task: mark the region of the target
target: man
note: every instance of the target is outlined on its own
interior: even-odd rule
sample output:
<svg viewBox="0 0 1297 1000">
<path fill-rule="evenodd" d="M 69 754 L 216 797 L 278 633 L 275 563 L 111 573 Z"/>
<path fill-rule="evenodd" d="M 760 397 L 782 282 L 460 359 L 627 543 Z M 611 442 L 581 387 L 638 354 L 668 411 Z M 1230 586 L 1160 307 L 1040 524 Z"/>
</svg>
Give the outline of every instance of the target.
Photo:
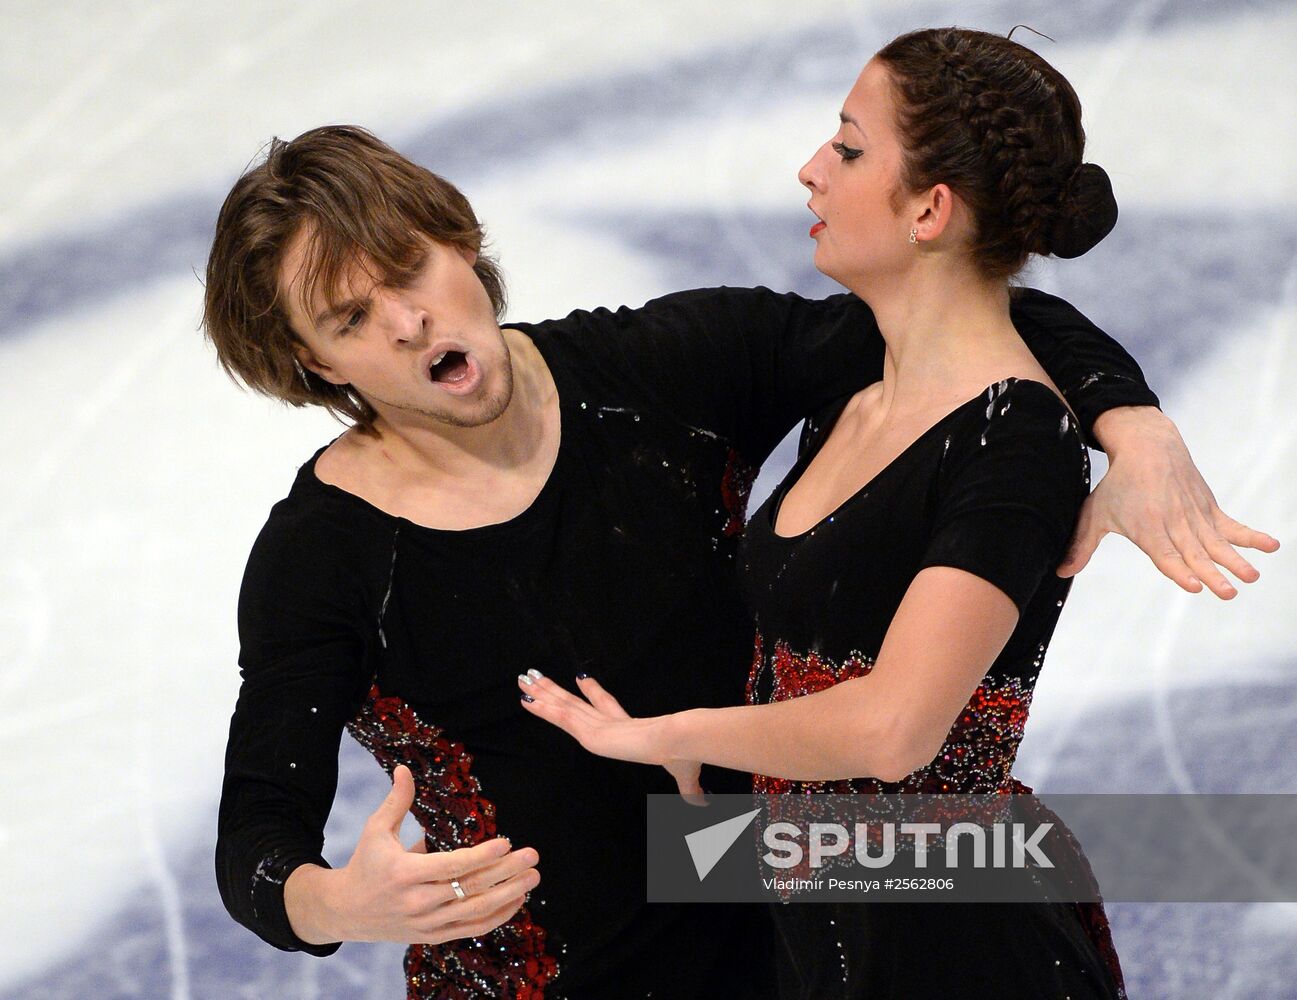
<svg viewBox="0 0 1297 1000">
<path fill-rule="evenodd" d="M 230 913 L 275 946 L 329 955 L 343 939 L 415 941 L 405 960 L 410 996 L 737 997 L 769 994 L 761 908 L 654 906 L 644 903 L 644 797 L 673 787 L 667 774 L 594 757 L 520 708 L 514 679 L 529 668 L 560 676 L 597 671 L 634 714 L 739 702 L 753 633 L 738 596 L 732 565 L 756 468 L 803 415 L 880 377 L 882 344 L 869 308 L 849 294 L 817 302 L 757 289 L 702 290 L 665 297 L 636 310 L 581 312 L 548 324 L 499 326 L 504 290 L 470 206 L 455 189 L 355 127 L 325 127 L 280 144 L 236 184 L 222 210 L 208 267 L 205 326 L 227 371 L 253 389 L 297 405 L 324 405 L 352 426 L 302 467 L 288 497 L 275 506 L 250 555 L 239 606 L 243 684 L 231 727 L 216 860 L 221 892 Z M 1227 586 L 1208 554 L 1248 580 L 1256 574 L 1227 544 L 1273 544 L 1221 515 L 1131 358 L 1063 302 L 1029 291 L 1015 303 L 1013 319 L 1083 422 L 1108 445 L 1113 468 L 1091 501 L 1072 562 L 1078 569 L 1105 530 L 1122 530 L 1186 585 Z M 393 791 L 370 819 L 347 865 L 333 871 L 320 854 L 344 726 L 393 774 Z M 422 843 L 407 851 L 396 836 L 406 810 L 425 828 Z M 714 771 L 703 780 L 709 790 L 740 790 L 746 776 Z M 1152 511 L 1129 523 L 1126 510 Z"/>
</svg>

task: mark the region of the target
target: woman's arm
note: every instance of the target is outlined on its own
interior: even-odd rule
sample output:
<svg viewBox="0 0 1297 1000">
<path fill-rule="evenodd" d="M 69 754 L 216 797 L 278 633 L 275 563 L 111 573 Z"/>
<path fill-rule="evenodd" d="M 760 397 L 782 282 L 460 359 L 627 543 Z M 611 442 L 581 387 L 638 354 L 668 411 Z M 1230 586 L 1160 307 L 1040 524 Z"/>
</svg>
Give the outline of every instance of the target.
<svg viewBox="0 0 1297 1000">
<path fill-rule="evenodd" d="M 591 752 L 618 759 L 671 766 L 680 761 L 696 761 L 778 777 L 807 781 L 869 776 L 895 782 L 931 761 L 971 695 L 1012 634 L 1019 615 L 1014 602 L 998 587 L 964 570 L 935 565 L 920 572 L 910 586 L 892 622 L 871 673 L 817 693 L 769 705 L 694 710 L 648 719 L 631 719 L 592 678 L 577 681 L 588 701 L 535 674 L 523 684 L 526 710 L 564 729 Z"/>
</svg>

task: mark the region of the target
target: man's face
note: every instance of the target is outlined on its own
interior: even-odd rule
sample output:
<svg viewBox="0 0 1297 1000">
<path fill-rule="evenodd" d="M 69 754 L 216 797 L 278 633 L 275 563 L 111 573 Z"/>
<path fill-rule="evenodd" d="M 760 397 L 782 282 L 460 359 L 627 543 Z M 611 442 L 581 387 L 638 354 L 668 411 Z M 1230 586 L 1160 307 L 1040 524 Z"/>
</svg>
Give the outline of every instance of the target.
<svg viewBox="0 0 1297 1000">
<path fill-rule="evenodd" d="M 335 385 L 351 384 L 389 424 L 400 426 L 430 421 L 462 427 L 481 426 L 501 416 L 511 399 L 513 384 L 510 356 L 487 293 L 473 269 L 473 254 L 428 239 L 426 258 L 413 279 L 399 288 L 379 283 L 359 265 L 345 271 L 332 308 L 324 289 L 316 289 L 309 302 L 303 299 L 303 269 L 310 241 L 305 227 L 289 242 L 279 274 L 282 301 L 287 304 L 290 324 L 299 339 L 297 359 L 306 368 Z"/>
</svg>

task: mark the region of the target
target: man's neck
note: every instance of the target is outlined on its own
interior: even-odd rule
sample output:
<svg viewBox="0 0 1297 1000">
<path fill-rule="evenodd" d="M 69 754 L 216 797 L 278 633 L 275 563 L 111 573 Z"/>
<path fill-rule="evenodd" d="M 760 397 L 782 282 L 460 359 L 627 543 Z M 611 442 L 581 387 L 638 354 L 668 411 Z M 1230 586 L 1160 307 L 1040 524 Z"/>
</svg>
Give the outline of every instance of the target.
<svg viewBox="0 0 1297 1000">
<path fill-rule="evenodd" d="M 474 427 L 462 427 L 403 412 L 381 414 L 374 424 L 381 437 L 374 444 L 373 456 L 390 463 L 402 479 L 412 482 L 466 482 L 509 475 L 514 470 L 528 475 L 540 455 L 550 452 L 551 438 L 558 430 L 549 416 L 556 410 L 557 390 L 548 366 L 531 340 L 517 330 L 505 329 L 503 333 L 508 347 L 513 376 L 513 391 L 508 405 L 496 420 Z"/>
</svg>

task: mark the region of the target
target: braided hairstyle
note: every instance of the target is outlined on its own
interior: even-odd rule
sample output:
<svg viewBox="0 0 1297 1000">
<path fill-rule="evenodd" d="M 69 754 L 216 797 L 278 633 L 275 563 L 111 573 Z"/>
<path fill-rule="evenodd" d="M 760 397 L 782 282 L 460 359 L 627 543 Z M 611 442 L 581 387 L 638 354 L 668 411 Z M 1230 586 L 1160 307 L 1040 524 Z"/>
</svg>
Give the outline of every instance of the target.
<svg viewBox="0 0 1297 1000">
<path fill-rule="evenodd" d="M 1030 253 L 1076 258 L 1100 242 L 1116 224 L 1117 207 L 1106 171 L 1097 165 L 1082 163 L 1085 139 L 1079 99 L 1068 81 L 1036 52 L 1006 38 L 984 32 L 953 27 L 921 30 L 900 36 L 875 54 L 889 74 L 898 105 L 898 123 L 904 149 L 901 183 L 911 191 L 923 191 L 943 182 L 968 205 L 976 224 L 971 253 L 987 277 L 1006 279 L 1021 269 Z"/>
</svg>

